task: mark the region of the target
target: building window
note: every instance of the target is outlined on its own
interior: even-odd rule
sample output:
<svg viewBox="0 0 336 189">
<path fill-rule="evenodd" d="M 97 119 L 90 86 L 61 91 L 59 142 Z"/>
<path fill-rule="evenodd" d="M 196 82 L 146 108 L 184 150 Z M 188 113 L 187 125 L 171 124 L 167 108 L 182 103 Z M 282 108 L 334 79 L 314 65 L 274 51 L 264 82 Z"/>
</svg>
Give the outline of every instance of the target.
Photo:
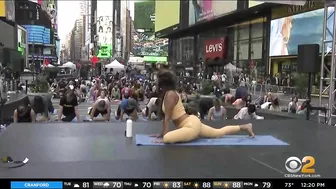
<svg viewBox="0 0 336 189">
<path fill-rule="evenodd" d="M 244 41 L 239 41 L 238 44 L 239 60 L 246 60 L 248 59 L 249 49 L 249 41 L 247 40 L 242 40 Z"/>
<path fill-rule="evenodd" d="M 238 39 L 239 40 L 244 40 L 249 39 L 249 25 L 247 24 L 245 24 L 238 27 L 238 36 L 239 34 Z"/>
<path fill-rule="evenodd" d="M 251 38 L 256 38 L 263 37 L 263 23 L 255 23 L 257 24 L 252 24 L 251 27 Z"/>
<path fill-rule="evenodd" d="M 234 61 L 237 60 L 238 44 L 237 42 L 234 42 L 234 60 L 233 58 Z"/>
<path fill-rule="evenodd" d="M 251 59 L 262 59 L 262 54 L 263 50 L 262 48 L 263 38 L 256 38 L 251 40 Z"/>
</svg>

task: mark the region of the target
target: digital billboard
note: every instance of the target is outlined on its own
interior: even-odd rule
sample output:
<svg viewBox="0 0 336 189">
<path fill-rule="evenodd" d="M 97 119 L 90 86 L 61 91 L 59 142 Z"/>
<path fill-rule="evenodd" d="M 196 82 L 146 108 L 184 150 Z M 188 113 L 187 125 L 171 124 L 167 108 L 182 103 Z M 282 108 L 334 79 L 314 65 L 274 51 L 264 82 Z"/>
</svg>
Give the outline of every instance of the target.
<svg viewBox="0 0 336 189">
<path fill-rule="evenodd" d="M 134 28 L 137 29 L 141 29 L 153 31 L 155 26 L 154 24 L 155 20 L 155 1 L 153 0 L 146 0 L 148 1 L 135 2 L 134 5 Z"/>
<path fill-rule="evenodd" d="M 195 24 L 199 22 L 212 20 L 219 17 L 229 13 L 237 10 L 237 0 L 232 1 L 228 0 L 218 1 L 220 0 L 189 0 L 189 25 L 191 25 Z"/>
<path fill-rule="evenodd" d="M 113 17 L 105 16 L 101 16 L 99 17 L 98 18 L 97 25 L 98 43 L 100 45 L 112 45 L 113 40 L 113 21 L 112 23 Z"/>
<path fill-rule="evenodd" d="M 134 32 L 133 35 L 133 39 L 134 43 L 133 44 L 132 51 L 133 55 L 138 56 L 168 56 L 168 39 L 166 38 L 155 38 L 155 36 L 154 32 L 148 32 L 142 33 L 138 32 Z"/>
<path fill-rule="evenodd" d="M 249 8 L 257 6 L 264 3 L 265 2 L 259 1 L 252 1 L 250 0 L 249 3 Z"/>
<path fill-rule="evenodd" d="M 112 45 L 102 45 L 101 47 L 100 45 L 97 56 L 99 58 L 111 58 L 112 56 Z"/>
<path fill-rule="evenodd" d="M 28 36 L 28 43 L 41 44 L 50 44 L 51 39 L 50 38 L 50 29 L 43 26 L 33 25 L 23 25 L 23 27 L 27 30 Z"/>
<path fill-rule="evenodd" d="M 27 31 L 22 27 L 18 25 L 17 26 L 17 36 L 18 50 L 24 58 L 24 63 L 27 68 L 29 63 L 28 58 L 28 48 L 27 37 L 28 39 Z"/>
<path fill-rule="evenodd" d="M 6 1 L 2 0 L 1 2 L 0 0 L 0 17 L 4 17 L 8 20 L 10 20 L 15 22 L 15 1 Z"/>
<path fill-rule="evenodd" d="M 319 9 L 291 16 L 281 18 L 271 21 L 270 48 L 269 56 L 276 56 L 297 55 L 298 45 L 305 44 L 322 44 L 323 31 L 324 9 Z M 331 40 L 332 36 L 334 17 L 335 12 L 333 7 L 328 7 L 328 16 L 327 27 L 329 31 L 326 32 L 327 36 L 327 40 Z M 332 45 L 331 43 L 326 44 L 326 53 L 331 49 Z"/>
<path fill-rule="evenodd" d="M 99 48 L 97 56 L 99 58 L 110 58 L 112 57 L 112 53 L 113 33 L 113 1 L 97 1 L 97 19 L 96 23 L 97 27 L 97 31 L 96 32 L 98 36 L 98 44 Z"/>
<path fill-rule="evenodd" d="M 180 18 L 180 1 L 178 0 L 165 1 L 163 0 L 156 0 L 155 3 L 155 32 L 158 32 L 162 30 L 176 25 L 179 24 Z"/>
</svg>

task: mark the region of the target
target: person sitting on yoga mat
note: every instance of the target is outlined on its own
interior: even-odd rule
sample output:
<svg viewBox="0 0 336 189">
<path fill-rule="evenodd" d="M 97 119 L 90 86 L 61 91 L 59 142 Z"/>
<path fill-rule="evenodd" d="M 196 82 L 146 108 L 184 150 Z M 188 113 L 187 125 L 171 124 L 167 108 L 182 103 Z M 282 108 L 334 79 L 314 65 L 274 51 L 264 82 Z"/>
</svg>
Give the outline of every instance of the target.
<svg viewBox="0 0 336 189">
<path fill-rule="evenodd" d="M 89 114 L 91 118 L 91 120 L 96 121 L 109 121 L 110 119 L 110 115 L 111 111 L 110 102 L 106 96 L 106 90 L 101 89 L 100 91 L 100 95 L 96 101 L 93 105 L 89 112 Z M 100 118 L 96 117 L 100 114 L 103 116 Z"/>
<path fill-rule="evenodd" d="M 133 121 L 136 121 L 138 118 L 137 109 L 138 111 L 138 104 L 135 98 L 130 97 L 126 99 L 124 99 L 122 100 L 118 107 L 115 119 L 118 120 L 123 121 L 124 115 L 125 114 L 129 116 Z"/>
<path fill-rule="evenodd" d="M 25 105 L 21 105 L 14 111 L 13 120 L 14 118 L 14 123 L 26 123 L 35 122 L 36 120 L 36 116 L 34 110 L 27 104 Z"/>
<path fill-rule="evenodd" d="M 80 119 L 80 115 L 78 109 L 78 102 L 76 96 L 72 90 L 68 91 L 67 91 L 63 97 L 60 100 L 58 115 L 58 121 L 70 122 L 74 120 L 75 120 L 76 117 L 78 122 Z M 63 118 L 61 117 L 64 116 Z"/>
<path fill-rule="evenodd" d="M 160 70 L 158 74 L 158 88 L 162 94 L 160 99 L 164 99 L 160 103 L 159 113 L 163 119 L 163 130 L 161 134 L 157 135 L 151 135 L 154 137 L 163 137 L 152 142 L 159 143 L 170 143 L 189 142 L 199 137 L 214 138 L 223 137 L 224 135 L 235 134 L 241 131 L 247 132 L 251 136 L 249 137 L 254 137 L 254 134 L 252 130 L 252 124 L 239 125 L 233 126 L 227 126 L 219 129 L 213 128 L 207 125 L 203 124 L 197 116 L 192 115 L 188 115 L 185 110 L 180 96 L 176 93 L 176 76 L 172 71 L 168 70 Z M 171 119 L 177 128 L 178 129 L 169 132 L 169 126 Z"/>
<path fill-rule="evenodd" d="M 147 117 L 149 121 L 150 119 L 151 121 L 152 115 L 153 112 L 156 116 L 157 114 L 157 112 L 159 103 L 159 99 L 155 97 L 152 97 L 149 101 L 146 106 L 142 111 L 142 113 L 143 117 Z"/>
<path fill-rule="evenodd" d="M 42 96 L 35 96 L 33 100 L 32 102 L 31 100 L 31 106 L 34 111 L 34 112 L 36 116 L 36 122 L 43 122 L 48 121 L 49 117 L 48 103 L 47 103 L 43 100 Z"/>
<path fill-rule="evenodd" d="M 250 104 L 246 107 L 241 108 L 239 112 L 234 116 L 234 119 L 240 119 L 244 120 L 255 119 L 263 119 L 265 118 L 257 115 L 256 114 L 256 106 L 254 104 Z"/>
<path fill-rule="evenodd" d="M 213 108 L 212 106 L 208 112 L 208 120 L 225 120 L 226 118 L 226 112 L 227 112 L 225 108 L 221 105 L 221 101 L 218 99 L 214 99 L 213 102 Z"/>
</svg>

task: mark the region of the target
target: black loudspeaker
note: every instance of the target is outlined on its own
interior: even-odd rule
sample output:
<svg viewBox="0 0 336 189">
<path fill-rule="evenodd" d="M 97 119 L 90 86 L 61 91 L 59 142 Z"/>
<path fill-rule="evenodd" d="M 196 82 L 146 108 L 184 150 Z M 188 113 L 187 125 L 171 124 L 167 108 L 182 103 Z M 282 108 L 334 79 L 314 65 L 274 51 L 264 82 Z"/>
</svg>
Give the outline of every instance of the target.
<svg viewBox="0 0 336 189">
<path fill-rule="evenodd" d="M 297 67 L 297 71 L 300 73 L 315 73 L 319 72 L 319 44 L 304 44 L 298 46 L 298 50 Z"/>
<path fill-rule="evenodd" d="M 24 59 L 21 53 L 16 50 L 8 48 L 4 48 L 3 51 L 3 59 L 2 66 L 6 67 L 12 71 L 15 72 L 23 72 L 24 66 Z"/>
</svg>

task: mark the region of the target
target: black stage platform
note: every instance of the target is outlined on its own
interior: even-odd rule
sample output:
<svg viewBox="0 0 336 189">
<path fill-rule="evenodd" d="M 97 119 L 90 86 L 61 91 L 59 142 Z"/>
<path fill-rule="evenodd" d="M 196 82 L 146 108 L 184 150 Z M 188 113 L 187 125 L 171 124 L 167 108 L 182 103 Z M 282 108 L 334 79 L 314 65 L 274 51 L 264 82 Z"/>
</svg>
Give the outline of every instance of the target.
<svg viewBox="0 0 336 189">
<path fill-rule="evenodd" d="M 290 144 L 290 146 L 200 146 L 193 147 L 184 146 L 135 146 L 135 133 L 155 134 L 161 132 L 161 126 L 159 122 L 149 122 L 133 123 L 134 137 L 130 139 L 124 137 L 125 123 L 72 123 L 64 124 L 60 123 L 11 125 L 0 137 L 0 156 L 10 156 L 15 160 L 27 158 L 31 159 L 25 166 L 13 169 L 0 168 L 0 178 L 150 178 L 264 178 L 284 178 L 284 174 L 288 173 L 285 168 L 285 160 L 291 156 L 303 157 L 309 155 L 314 157 L 316 161 L 315 168 L 317 174 L 324 178 L 335 178 L 336 142 L 336 128 L 325 125 L 321 125 L 303 120 L 262 120 L 253 122 L 255 133 L 259 135 L 272 135 Z M 237 124 L 237 121 L 228 121 L 224 124 Z M 224 123 L 216 123 L 211 123 L 220 127 Z"/>
</svg>

